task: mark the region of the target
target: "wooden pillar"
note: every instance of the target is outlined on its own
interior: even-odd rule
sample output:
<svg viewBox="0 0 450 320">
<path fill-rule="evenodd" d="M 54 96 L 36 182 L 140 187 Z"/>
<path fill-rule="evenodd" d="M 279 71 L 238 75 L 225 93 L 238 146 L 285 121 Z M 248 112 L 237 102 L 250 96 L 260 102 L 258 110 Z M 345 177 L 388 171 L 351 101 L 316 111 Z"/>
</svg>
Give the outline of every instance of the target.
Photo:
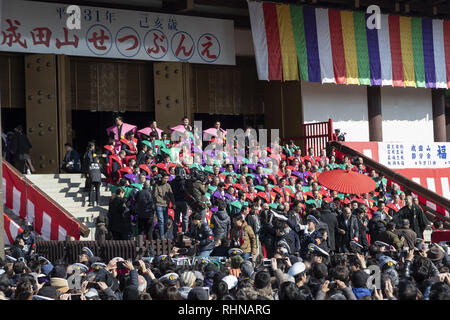
<svg viewBox="0 0 450 320">
<path fill-rule="evenodd" d="M 71 87 L 70 64 L 70 57 L 63 55 L 57 55 L 58 73 L 58 117 L 59 143 L 59 158 L 61 163 L 65 156 L 65 143 L 73 143 L 72 138 L 72 118 L 71 95 Z"/>
<path fill-rule="evenodd" d="M 445 107 L 445 89 L 432 89 L 432 104 L 433 120 L 434 142 L 446 142 L 446 130 Z"/>
<path fill-rule="evenodd" d="M 369 129 L 369 141 L 383 141 L 382 128 L 382 119 L 381 96 L 381 86 L 367 86 L 367 97 L 368 107 Z"/>
<path fill-rule="evenodd" d="M 264 90 L 264 101 L 265 129 L 269 130 L 272 129 L 279 129 L 279 135 L 281 139 L 283 135 L 283 96 L 282 83 L 279 81 L 271 81 L 265 83 Z M 268 131 L 268 144 L 271 140 L 270 131 Z"/>
<path fill-rule="evenodd" d="M 56 55 L 46 54 L 35 54 L 25 56 L 25 81 L 27 134 L 33 148 L 30 151 L 30 155 L 37 173 L 57 173 L 59 170 L 58 115 L 57 78 L 57 74 Z"/>
<path fill-rule="evenodd" d="M 154 88 L 155 110 L 155 117 L 159 127 L 166 132 L 170 132 L 169 127 L 180 124 L 183 116 L 188 116 L 191 121 L 191 125 L 193 126 L 192 112 L 190 96 L 190 67 L 189 63 L 173 62 L 154 63 Z"/>
</svg>

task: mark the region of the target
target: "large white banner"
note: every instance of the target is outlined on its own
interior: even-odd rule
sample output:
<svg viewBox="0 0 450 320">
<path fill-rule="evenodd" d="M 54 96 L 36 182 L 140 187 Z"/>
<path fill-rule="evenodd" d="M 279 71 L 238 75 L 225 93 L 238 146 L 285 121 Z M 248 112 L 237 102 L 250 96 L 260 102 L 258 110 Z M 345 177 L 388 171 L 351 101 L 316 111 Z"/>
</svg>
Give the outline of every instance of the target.
<svg viewBox="0 0 450 320">
<path fill-rule="evenodd" d="M 448 155 L 448 151 L 450 151 L 450 143 L 395 143 L 379 142 L 379 162 L 384 165 L 394 169 L 399 168 L 450 168 L 450 158 Z"/>
<path fill-rule="evenodd" d="M 162 61 L 174 61 L 229 65 L 235 65 L 234 21 L 157 13 L 79 6 L 79 20 L 74 19 L 76 15 L 75 11 L 66 12 L 68 5 L 14 0 L 3 0 L 3 14 L 1 18 L 0 51 L 36 53 L 49 53 L 80 56 Z M 80 29 L 71 29 L 79 23 Z"/>
</svg>

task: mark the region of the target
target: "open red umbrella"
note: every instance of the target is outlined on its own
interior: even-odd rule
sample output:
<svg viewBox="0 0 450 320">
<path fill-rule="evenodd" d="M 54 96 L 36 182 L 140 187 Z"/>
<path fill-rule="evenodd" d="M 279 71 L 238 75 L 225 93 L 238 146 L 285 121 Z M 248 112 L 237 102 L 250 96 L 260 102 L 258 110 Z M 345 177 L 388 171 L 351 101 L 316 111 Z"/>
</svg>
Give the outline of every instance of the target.
<svg viewBox="0 0 450 320">
<path fill-rule="evenodd" d="M 343 170 L 333 170 L 331 171 L 324 171 L 318 178 L 319 183 L 325 187 L 329 189 L 337 191 L 341 193 L 355 194 L 359 194 L 366 193 L 373 191 L 376 187 L 375 181 L 371 178 L 363 174 L 358 173 L 353 171 Z"/>
</svg>

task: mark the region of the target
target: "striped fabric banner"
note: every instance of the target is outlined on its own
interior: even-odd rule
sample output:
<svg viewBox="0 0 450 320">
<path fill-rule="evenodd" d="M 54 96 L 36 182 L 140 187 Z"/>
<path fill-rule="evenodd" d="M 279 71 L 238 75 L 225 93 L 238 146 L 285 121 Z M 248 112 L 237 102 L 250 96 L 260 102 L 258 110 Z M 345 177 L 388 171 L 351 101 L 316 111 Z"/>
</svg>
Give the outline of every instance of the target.
<svg viewBox="0 0 450 320">
<path fill-rule="evenodd" d="M 450 88 L 450 21 L 444 20 L 381 14 L 381 29 L 367 29 L 366 22 L 370 16 L 364 12 L 317 8 L 305 6 L 280 4 L 247 0 L 248 4 L 259 79 L 284 81 L 299 80 L 324 83 L 374 85 L 401 87 Z"/>
</svg>

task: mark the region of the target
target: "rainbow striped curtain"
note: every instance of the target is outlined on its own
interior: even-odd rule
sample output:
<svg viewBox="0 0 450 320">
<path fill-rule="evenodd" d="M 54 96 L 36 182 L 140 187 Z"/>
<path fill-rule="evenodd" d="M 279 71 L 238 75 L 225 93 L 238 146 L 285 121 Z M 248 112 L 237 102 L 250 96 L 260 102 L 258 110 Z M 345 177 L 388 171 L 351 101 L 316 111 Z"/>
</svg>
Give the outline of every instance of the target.
<svg viewBox="0 0 450 320">
<path fill-rule="evenodd" d="M 450 88 L 450 21 L 446 20 L 388 15 L 381 15 L 381 28 L 371 30 L 366 27 L 367 15 L 363 12 L 316 8 L 304 6 L 248 1 L 250 17 L 259 80 L 277 80 L 284 81 L 297 80 L 326 83 L 432 88 Z"/>
</svg>

